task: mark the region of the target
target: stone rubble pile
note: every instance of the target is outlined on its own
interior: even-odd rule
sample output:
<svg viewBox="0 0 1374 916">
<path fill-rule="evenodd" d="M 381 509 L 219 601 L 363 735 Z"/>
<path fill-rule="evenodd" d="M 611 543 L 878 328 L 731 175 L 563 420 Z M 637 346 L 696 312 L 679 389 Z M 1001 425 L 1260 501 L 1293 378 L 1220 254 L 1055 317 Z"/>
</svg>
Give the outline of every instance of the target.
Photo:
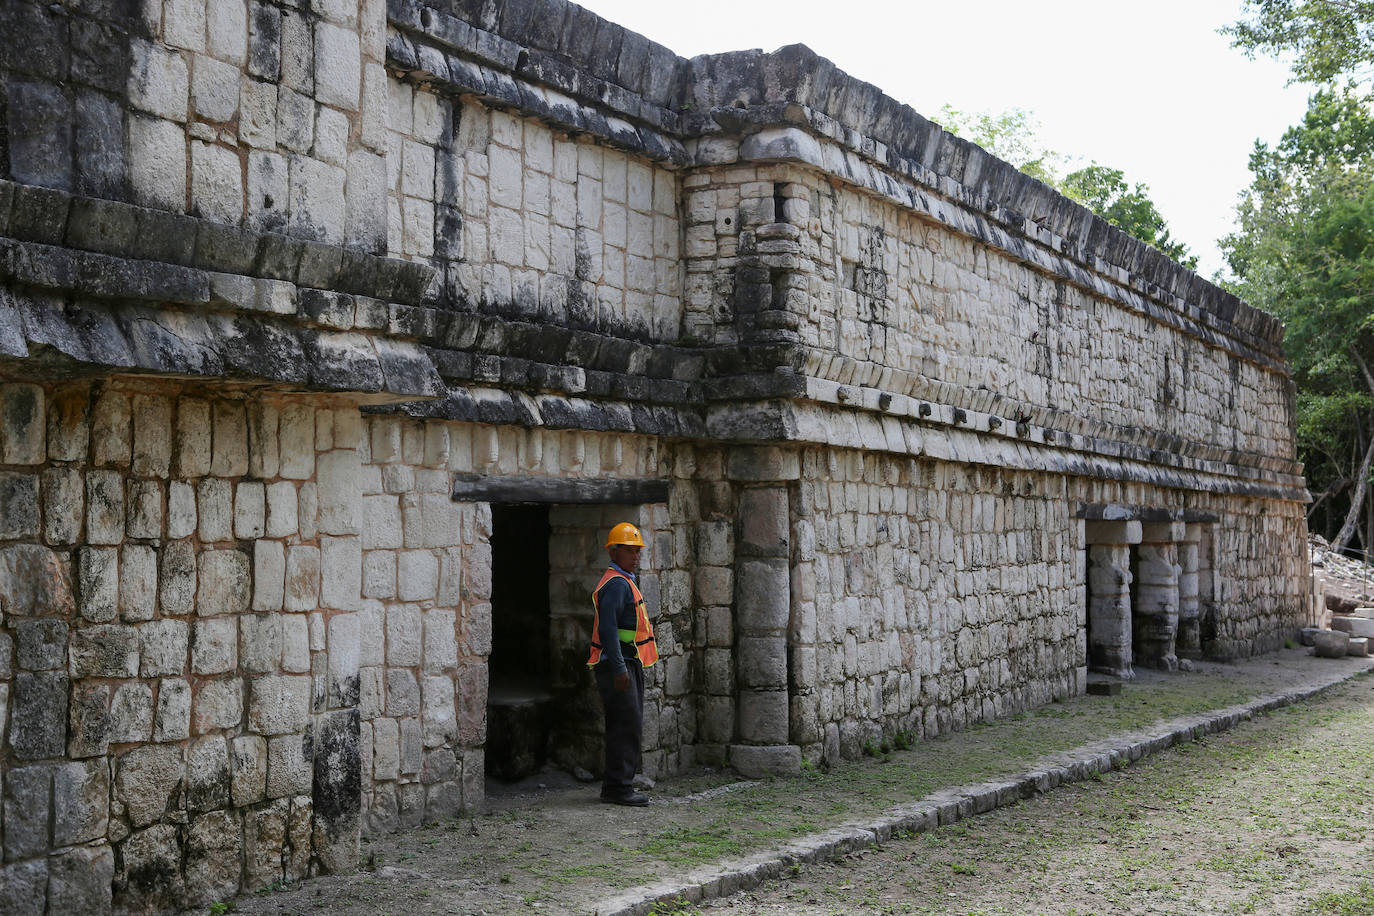
<svg viewBox="0 0 1374 916">
<path fill-rule="evenodd" d="M 1374 568 L 1357 558 L 1352 551 L 1338 552 L 1321 536 L 1313 534 L 1309 536 L 1309 553 L 1313 569 L 1314 591 L 1321 599 L 1317 622 L 1326 622 L 1328 626 L 1305 628 L 1302 632 L 1303 644 L 1314 646 L 1317 656 L 1332 658 L 1369 655 L 1369 639 L 1374 637 Z"/>
</svg>

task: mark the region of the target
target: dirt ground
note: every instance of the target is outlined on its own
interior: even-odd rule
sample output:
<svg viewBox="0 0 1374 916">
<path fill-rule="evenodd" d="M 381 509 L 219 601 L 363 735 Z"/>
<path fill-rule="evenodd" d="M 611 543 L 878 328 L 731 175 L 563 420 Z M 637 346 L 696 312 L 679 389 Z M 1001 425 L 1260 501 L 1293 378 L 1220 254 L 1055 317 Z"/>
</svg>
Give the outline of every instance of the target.
<svg viewBox="0 0 1374 916">
<path fill-rule="evenodd" d="M 597 789 L 551 772 L 518 787 L 492 786 L 487 810 L 482 815 L 433 824 L 401 834 L 364 840 L 358 873 L 323 877 L 238 898 L 232 904 L 236 913 L 362 916 L 441 914 L 593 913 L 626 890 L 757 854 L 832 827 L 866 822 L 947 786 L 967 785 L 1027 771 L 1044 758 L 1176 717 L 1224 707 L 1308 682 L 1369 669 L 1371 659 L 1320 660 L 1295 649 L 1238 664 L 1201 663 L 1193 673 L 1142 673 L 1119 697 L 1081 697 L 825 771 L 810 770 L 794 780 L 743 781 L 725 772 L 703 772 L 661 783 L 648 809 L 623 809 L 597 804 Z M 1049 804 L 1042 822 L 992 833 L 992 814 L 835 864 L 801 871 L 800 881 L 756 898 L 737 898 L 705 909 L 744 913 L 1212 912 L 1201 908 L 1177 909 L 1177 898 L 1161 897 L 1163 909 L 1129 908 L 1164 892 L 1135 880 L 1136 861 L 1174 863 L 1192 825 L 1179 826 L 1177 838 L 1139 832 L 1154 814 L 1180 807 L 1136 774 L 1156 771 L 1154 763 L 1104 778 L 1106 785 L 1139 786 L 1147 804 L 1117 815 L 1101 814 L 1095 833 L 1084 815 L 1062 807 L 1089 789 L 1070 787 L 1011 810 L 1022 813 Z M 1224 840 L 1197 832 L 1186 884 L 1197 892 L 1187 900 L 1232 900 L 1210 885 L 1242 887 L 1260 872 L 1243 864 L 1253 852 L 1245 839 Z M 1343 841 L 1308 831 L 1275 845 L 1299 851 L 1273 854 L 1303 874 L 1308 860 L 1326 862 Z M 1313 745 L 1315 775 L 1292 770 L 1294 799 L 1321 792 L 1348 764 L 1324 761 Z M 1197 755 L 1225 742 L 1215 739 L 1170 754 L 1194 760 L 1192 784 L 1220 791 L 1200 776 L 1230 766 Z M 1210 804 L 1199 794 L 1187 803 L 1193 819 L 1219 824 L 1218 811 L 1247 810 L 1236 800 Z M 1046 854 L 1048 828 L 1062 821 L 1077 830 Z M 1309 726 L 1285 713 L 1253 727 L 1288 721 L 1300 732 Z M 1228 770 L 1237 786 L 1263 774 Z M 1242 861 L 1232 871 L 1217 871 L 1206 862 Z M 1341 748 L 1340 734 L 1331 731 L 1319 740 Z M 961 836 L 974 844 L 944 855 Z M 1279 821 L 1284 804 L 1265 802 Z M 1109 842 L 1109 823 L 1126 839 Z M 872 861 L 875 872 L 848 874 Z M 1314 840 L 1336 844 L 1317 854 Z M 988 887 L 991 897 L 967 896 Z M 883 859 L 898 849 L 905 858 Z"/>
</svg>

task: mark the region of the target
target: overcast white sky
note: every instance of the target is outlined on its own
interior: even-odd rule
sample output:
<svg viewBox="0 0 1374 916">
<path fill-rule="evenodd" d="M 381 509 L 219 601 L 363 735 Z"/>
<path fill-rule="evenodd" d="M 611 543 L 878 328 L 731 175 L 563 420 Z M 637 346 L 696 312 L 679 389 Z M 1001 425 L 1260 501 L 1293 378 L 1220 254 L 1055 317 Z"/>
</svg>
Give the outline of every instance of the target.
<svg viewBox="0 0 1374 916">
<path fill-rule="evenodd" d="M 1200 256 L 1199 272 L 1208 277 L 1223 264 L 1215 241 L 1231 229 L 1236 195 L 1249 184 L 1248 156 L 1257 138 L 1272 142 L 1302 116 L 1310 86 L 1286 86 L 1287 67 L 1270 59 L 1248 60 L 1216 30 L 1238 18 L 1241 0 L 1159 0 L 1146 4 L 1107 0 L 950 0 L 897 3 L 866 0 L 698 0 L 673 4 L 644 0 L 579 0 L 585 7 L 644 34 L 685 56 L 758 47 L 769 51 L 798 41 L 930 117 L 946 103 L 970 112 L 1026 108 L 1038 117 L 1045 146 L 1058 152 L 1122 169 L 1130 182 L 1145 182 L 1174 234 Z"/>
</svg>

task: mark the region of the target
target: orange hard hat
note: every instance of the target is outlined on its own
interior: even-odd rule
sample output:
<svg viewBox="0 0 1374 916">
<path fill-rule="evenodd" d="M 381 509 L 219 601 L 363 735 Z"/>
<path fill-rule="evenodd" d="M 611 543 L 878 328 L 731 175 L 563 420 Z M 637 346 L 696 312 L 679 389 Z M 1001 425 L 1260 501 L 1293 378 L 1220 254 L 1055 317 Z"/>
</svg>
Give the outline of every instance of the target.
<svg viewBox="0 0 1374 916">
<path fill-rule="evenodd" d="M 607 540 L 606 547 L 618 546 L 645 547 L 644 542 L 638 529 L 632 524 L 623 522 L 616 525 L 611 529 Z"/>
</svg>

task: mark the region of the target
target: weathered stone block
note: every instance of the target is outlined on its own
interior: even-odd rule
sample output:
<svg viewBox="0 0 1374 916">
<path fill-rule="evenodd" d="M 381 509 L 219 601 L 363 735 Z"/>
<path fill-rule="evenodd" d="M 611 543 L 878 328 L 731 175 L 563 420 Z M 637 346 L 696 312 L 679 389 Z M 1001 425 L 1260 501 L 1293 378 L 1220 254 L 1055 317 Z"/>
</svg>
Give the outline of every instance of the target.
<svg viewBox="0 0 1374 916">
<path fill-rule="evenodd" d="M 360 629 L 360 617 L 355 614 L 339 614 L 330 618 L 328 625 L 328 654 L 329 658 L 328 703 L 331 708 L 356 706 L 359 698 Z"/>
<path fill-rule="evenodd" d="M 317 100 L 350 112 L 358 110 L 361 87 L 361 62 L 358 32 L 326 23 L 318 23 L 315 28 L 315 67 L 314 76 Z"/>
<path fill-rule="evenodd" d="M 361 824 L 360 747 L 360 721 L 356 709 L 327 714 L 321 721 L 315 750 L 313 787 L 314 817 L 313 848 L 322 865 L 329 871 L 343 871 L 354 867 L 357 858 Z"/>
<path fill-rule="evenodd" d="M 269 736 L 303 732 L 309 720 L 311 687 L 311 680 L 308 676 L 263 676 L 251 680 L 251 695 L 249 707 L 249 727 L 257 733 Z"/>
<path fill-rule="evenodd" d="M 45 435 L 46 429 L 44 396 L 43 389 L 35 385 L 23 384 L 0 385 L 0 463 L 12 465 L 33 465 L 43 463 L 46 456 Z"/>
<path fill-rule="evenodd" d="M 123 541 L 125 533 L 125 505 L 123 481 L 119 473 L 114 471 L 90 471 L 86 477 L 87 495 L 87 541 L 92 544 L 117 545 Z"/>
<path fill-rule="evenodd" d="M 200 739 L 191 744 L 187 754 L 185 804 L 188 811 L 206 811 L 224 807 L 229 804 L 231 781 L 228 745 L 223 737 L 215 736 Z"/>
<path fill-rule="evenodd" d="M 55 767 L 50 765 L 39 765 L 7 769 L 3 786 L 3 807 L 5 830 L 3 845 L 6 859 L 12 861 L 44 854 L 50 849 L 49 834 L 51 786 Z"/>
<path fill-rule="evenodd" d="M 321 563 L 322 571 L 320 601 L 323 607 L 340 610 L 355 610 L 360 606 L 361 596 L 362 553 L 360 540 L 356 537 L 321 537 Z"/>
<path fill-rule="evenodd" d="M 214 811 L 191 819 L 185 846 L 185 880 L 189 903 L 202 905 L 230 898 L 238 891 L 242 867 L 243 843 L 241 816 L 238 811 Z"/>
<path fill-rule="evenodd" d="M 138 627 L 140 642 L 141 676 L 145 678 L 181 674 L 186 666 L 189 641 L 189 627 L 185 621 L 170 619 L 162 619 L 142 624 Z"/>
<path fill-rule="evenodd" d="M 377 599 L 392 598 L 396 596 L 396 554 L 390 551 L 373 550 L 364 553 L 362 592 L 365 598 Z"/>
<path fill-rule="evenodd" d="M 169 538 L 176 539 L 186 538 L 195 533 L 198 527 L 198 516 L 196 506 L 196 493 L 194 488 L 188 484 L 173 480 L 169 485 L 167 511 L 167 534 Z"/>
<path fill-rule="evenodd" d="M 185 680 L 168 678 L 160 680 L 159 684 L 153 734 L 153 740 L 159 742 L 181 741 L 190 736 L 192 694 L 190 686 Z"/>
<path fill-rule="evenodd" d="M 148 545 L 126 544 L 120 549 L 120 562 L 118 594 L 118 603 L 122 618 L 126 621 L 143 621 L 151 619 L 155 611 L 158 579 L 156 550 Z"/>
<path fill-rule="evenodd" d="M 118 759 L 116 766 L 116 798 L 124 805 L 127 817 L 133 826 L 142 827 L 154 822 L 166 812 L 183 779 L 183 765 L 179 746 L 147 745 L 133 749 Z"/>
<path fill-rule="evenodd" d="M 268 764 L 267 741 L 259 736 L 244 736 L 233 739 L 231 759 L 231 790 L 233 805 L 241 807 L 261 801 L 264 797 Z"/>
<path fill-rule="evenodd" d="M 286 566 L 285 546 L 279 541 L 258 540 L 254 545 L 254 565 L 253 574 L 254 592 L 252 604 L 253 610 L 264 611 L 279 610 L 283 607 Z"/>
<path fill-rule="evenodd" d="M 177 403 L 177 425 L 174 440 L 177 459 L 176 465 L 179 476 L 186 478 L 195 478 L 205 476 L 211 471 L 212 431 L 211 408 L 209 402 L 200 399 L 184 398 Z"/>
<path fill-rule="evenodd" d="M 132 400 L 133 438 L 131 467 L 134 473 L 146 477 L 165 478 L 169 473 L 172 449 L 172 403 L 167 398 L 148 395 L 135 395 Z"/>
<path fill-rule="evenodd" d="M 286 843 L 286 828 L 289 803 L 288 799 L 280 799 L 270 805 L 250 812 L 245 816 L 245 884 L 250 887 L 261 887 L 271 883 L 283 880 L 282 851 Z"/>
<path fill-rule="evenodd" d="M 397 666 L 419 666 L 422 661 L 422 618 L 420 608 L 412 605 L 393 605 L 386 610 L 386 628 L 387 664 Z"/>
<path fill-rule="evenodd" d="M 320 549 L 308 546 L 293 546 L 288 551 L 285 577 L 284 606 L 287 611 L 300 612 L 314 610 L 319 604 L 321 581 L 321 564 Z"/>
<path fill-rule="evenodd" d="M 191 652 L 191 670 L 197 674 L 216 674 L 234 670 L 237 666 L 238 622 L 232 618 L 196 620 Z"/>
<path fill-rule="evenodd" d="M 739 627 L 744 630 L 769 630 L 782 629 L 787 626 L 790 612 L 790 580 L 787 560 L 779 558 L 742 560 L 738 567 L 738 583 L 736 591 L 736 616 Z"/>
<path fill-rule="evenodd" d="M 114 874 L 114 855 L 108 846 L 76 847 L 48 859 L 48 904 L 50 913 L 101 913 L 110 912 Z"/>
<path fill-rule="evenodd" d="M 78 551 L 78 580 L 81 599 L 81 614 L 85 619 L 95 622 L 107 622 L 114 619 L 117 614 L 119 587 L 119 576 L 118 549 L 111 547 L 84 547 Z"/>
<path fill-rule="evenodd" d="M 13 916 L 45 916 L 47 910 L 46 903 L 49 877 L 45 858 L 10 865 L 0 868 L 0 898 L 5 900 Z"/>
<path fill-rule="evenodd" d="M 431 550 L 409 550 L 399 552 L 397 556 L 398 568 L 398 596 L 400 600 L 416 602 L 431 600 L 435 597 L 438 585 L 439 571 L 438 559 Z"/>
<path fill-rule="evenodd" d="M 198 560 L 198 577 L 199 585 L 196 602 L 197 613 L 203 616 L 222 614 L 235 614 L 247 611 L 250 604 L 250 589 L 249 558 L 239 550 L 209 550 L 202 553 Z"/>
<path fill-rule="evenodd" d="M 263 484 L 255 482 L 241 482 L 236 489 L 234 508 L 234 536 L 239 539 L 253 539 L 263 537 L 266 529 L 265 489 Z"/>
<path fill-rule="evenodd" d="M 415 675 L 410 671 L 402 669 L 388 669 L 386 673 L 386 711 L 389 716 L 399 717 L 420 714 L 420 690 Z"/>
<path fill-rule="evenodd" d="M 747 778 L 762 778 L 770 776 L 798 776 L 801 771 L 801 756 L 799 747 L 792 745 L 766 746 L 740 745 L 731 745 L 729 752 L 729 759 L 731 767 Z"/>
<path fill-rule="evenodd" d="M 36 537 L 39 531 L 39 492 L 37 475 L 5 472 L 0 472 L 0 539 L 16 539 Z"/>
<path fill-rule="evenodd" d="M 218 478 L 204 478 L 197 486 L 197 503 L 198 533 L 202 543 L 208 543 L 229 540 L 232 536 L 232 485 L 229 481 Z"/>
<path fill-rule="evenodd" d="M 75 606 L 68 569 L 62 556 L 40 545 L 21 544 L 0 548 L 0 612 L 15 616 L 52 616 L 69 617 L 75 612 Z"/>
<path fill-rule="evenodd" d="M 269 739 L 267 753 L 266 798 L 277 798 L 311 793 L 313 768 L 313 740 L 307 735 L 286 735 Z"/>
<path fill-rule="evenodd" d="M 68 744 L 68 755 L 74 758 L 104 756 L 108 747 L 110 687 L 104 683 L 77 684 L 72 690 L 70 712 L 70 736 Z"/>
<path fill-rule="evenodd" d="M 14 627 L 17 646 L 16 660 L 19 668 L 28 671 L 61 670 L 65 667 L 68 627 L 65 621 L 51 617 L 16 621 Z"/>
<path fill-rule="evenodd" d="M 185 896 L 181 864 L 182 856 L 177 827 L 170 824 L 159 824 L 132 833 L 120 845 L 120 869 L 116 879 L 121 887 L 120 904 L 134 911 L 154 912 L 178 906 Z"/>
<path fill-rule="evenodd" d="M 203 682 L 195 690 L 192 718 L 192 729 L 194 734 L 202 734 L 209 731 L 237 728 L 243 717 L 243 689 L 241 680 L 236 677 L 220 680 Z"/>
<path fill-rule="evenodd" d="M 169 542 L 162 553 L 159 577 L 159 595 L 163 614 L 176 615 L 190 614 L 194 609 L 197 584 L 196 556 L 194 547 L 188 539 Z"/>
<path fill-rule="evenodd" d="M 107 761 L 101 759 L 61 764 L 55 768 L 53 778 L 53 845 L 59 847 L 93 841 L 104 836 L 108 827 L 109 792 L 109 773 Z"/>
<path fill-rule="evenodd" d="M 154 715 L 153 692 L 150 682 L 137 681 L 122 684 L 115 690 L 110 710 L 110 720 L 109 739 L 111 743 L 124 743 L 147 742 L 152 737 Z"/>
<path fill-rule="evenodd" d="M 84 481 L 80 470 L 64 467 L 54 467 L 44 471 L 42 480 L 44 531 L 45 540 L 51 545 L 68 545 L 79 541 L 84 515 Z"/>
<path fill-rule="evenodd" d="M 361 465 L 357 451 L 351 450 L 334 450 L 318 456 L 316 477 L 319 490 L 319 501 L 317 523 L 318 530 L 323 534 L 340 535 L 358 534 L 359 529 L 357 510 L 361 500 Z"/>
<path fill-rule="evenodd" d="M 137 676 L 139 657 L 138 633 L 134 626 L 114 624 L 80 627 L 72 631 L 69 653 L 70 671 L 73 677 L 96 677 L 131 678 Z"/>
<path fill-rule="evenodd" d="M 763 745 L 784 744 L 788 739 L 788 696 L 786 691 L 749 691 L 740 693 L 738 700 L 738 725 L 740 740 Z"/>
</svg>

